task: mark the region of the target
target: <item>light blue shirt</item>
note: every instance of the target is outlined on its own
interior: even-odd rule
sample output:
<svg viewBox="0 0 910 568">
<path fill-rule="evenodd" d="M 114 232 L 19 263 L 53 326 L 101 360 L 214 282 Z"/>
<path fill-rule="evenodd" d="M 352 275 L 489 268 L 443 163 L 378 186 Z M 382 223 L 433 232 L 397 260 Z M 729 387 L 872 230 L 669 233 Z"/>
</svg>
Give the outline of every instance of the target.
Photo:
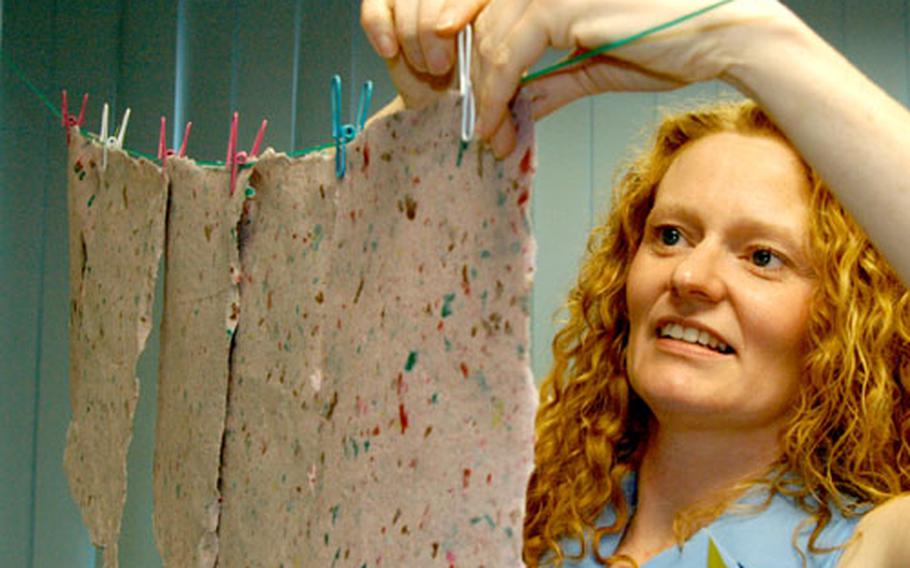
<svg viewBox="0 0 910 568">
<path fill-rule="evenodd" d="M 642 564 L 640 568 L 707 568 L 709 539 L 712 539 L 728 568 L 802 568 L 802 560 L 792 543 L 794 530 L 810 516 L 787 498 L 776 494 L 767 508 L 758 512 L 728 512 L 697 532 L 680 547 L 674 546 L 663 551 Z M 836 546 L 847 541 L 853 533 L 859 518 L 846 519 L 834 510 L 830 521 L 816 541 L 817 548 Z M 801 528 L 797 542 L 806 555 L 808 568 L 834 568 L 844 549 L 814 554 L 808 552 L 808 540 L 815 522 L 809 522 Z M 589 554 L 579 562 L 564 561 L 563 566 L 567 568 L 601 568 L 592 551 L 593 530 L 587 537 L 586 544 Z M 600 542 L 600 553 L 604 558 L 614 553 L 623 533 L 605 535 Z M 634 511 L 635 495 L 635 476 L 629 476 L 623 486 L 630 505 Z M 577 540 L 563 539 L 560 544 L 566 556 L 577 555 L 580 549 Z M 596 526 L 607 526 L 616 519 L 612 510 L 608 506 L 597 520 Z M 760 503 L 761 499 L 753 493 L 740 500 L 743 504 Z"/>
</svg>

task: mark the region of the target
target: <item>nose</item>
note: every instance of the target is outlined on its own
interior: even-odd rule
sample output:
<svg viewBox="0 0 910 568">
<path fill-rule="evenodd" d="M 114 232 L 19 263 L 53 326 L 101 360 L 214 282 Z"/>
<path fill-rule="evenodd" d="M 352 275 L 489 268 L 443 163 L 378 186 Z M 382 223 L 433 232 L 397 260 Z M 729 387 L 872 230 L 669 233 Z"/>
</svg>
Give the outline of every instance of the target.
<svg viewBox="0 0 910 568">
<path fill-rule="evenodd" d="M 720 301 L 725 293 L 726 287 L 722 272 L 723 255 L 719 247 L 707 241 L 703 241 L 691 249 L 679 259 L 671 274 L 670 285 L 674 296 L 684 299 L 713 303 Z"/>
</svg>

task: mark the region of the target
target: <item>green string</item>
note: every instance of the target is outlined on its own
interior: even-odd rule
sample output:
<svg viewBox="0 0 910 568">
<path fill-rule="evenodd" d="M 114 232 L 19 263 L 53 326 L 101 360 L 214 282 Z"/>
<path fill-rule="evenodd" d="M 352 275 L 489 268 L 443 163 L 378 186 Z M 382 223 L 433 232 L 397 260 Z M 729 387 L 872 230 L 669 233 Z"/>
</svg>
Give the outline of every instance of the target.
<svg viewBox="0 0 910 568">
<path fill-rule="evenodd" d="M 526 83 L 574 65 L 593 57 L 618 48 L 648 36 L 675 26 L 727 4 L 735 0 L 722 0 L 708 6 L 632 35 L 614 42 L 608 43 L 569 59 L 524 76 L 521 80 L 522 85 Z"/>
<path fill-rule="evenodd" d="M 614 42 L 609 43 L 538 71 L 525 75 L 520 82 L 524 84 L 547 75 L 555 73 L 563 69 L 577 64 L 588 59 L 675 26 L 732 2 L 733 0 L 721 0 L 710 5 Z M 45 94 L 32 83 L 17 65 L 0 49 L 0 59 L 11 67 L 13 72 L 25 85 L 48 109 L 57 119 L 62 118 L 61 110 L 54 105 Z M 331 142 L 286 153 L 290 157 L 299 157 L 333 147 L 335 142 Z M 122 150 L 134 158 L 143 158 L 155 163 L 161 163 L 156 156 L 124 148 Z M 201 166 L 223 167 L 227 164 L 223 161 L 203 161 L 197 160 L 196 163 Z M 101 140 L 98 135 L 91 133 L 80 127 L 79 131 L 84 135 L 95 140 Z M 239 165 L 240 170 L 251 168 L 255 162 L 250 162 Z M 462 155 L 465 148 L 460 147 L 457 161 L 460 165 Z"/>
<path fill-rule="evenodd" d="M 4 62 L 8 64 L 14 73 L 25 85 L 32 93 L 36 95 L 39 99 L 57 119 L 62 119 L 61 111 L 55 107 L 51 101 L 31 82 L 14 62 L 6 56 L 5 52 L 0 51 L 0 56 Z"/>
</svg>

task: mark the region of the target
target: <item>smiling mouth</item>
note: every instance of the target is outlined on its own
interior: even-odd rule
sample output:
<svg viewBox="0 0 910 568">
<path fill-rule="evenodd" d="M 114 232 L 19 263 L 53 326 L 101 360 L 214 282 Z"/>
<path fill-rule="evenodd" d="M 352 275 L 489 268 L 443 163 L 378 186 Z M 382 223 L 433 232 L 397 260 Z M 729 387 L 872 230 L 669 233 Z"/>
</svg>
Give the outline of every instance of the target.
<svg viewBox="0 0 910 568">
<path fill-rule="evenodd" d="M 721 354 L 727 355 L 736 353 L 731 347 L 708 332 L 691 327 L 687 327 L 676 323 L 669 323 L 657 328 L 657 336 L 660 338 L 668 338 L 702 346 Z"/>
</svg>

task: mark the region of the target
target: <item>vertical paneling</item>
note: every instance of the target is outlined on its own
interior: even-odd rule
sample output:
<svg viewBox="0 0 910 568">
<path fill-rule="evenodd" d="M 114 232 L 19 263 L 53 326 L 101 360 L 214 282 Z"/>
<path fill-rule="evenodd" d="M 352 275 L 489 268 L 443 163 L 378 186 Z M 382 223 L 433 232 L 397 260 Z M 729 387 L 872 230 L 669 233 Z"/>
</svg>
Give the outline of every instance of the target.
<svg viewBox="0 0 910 568">
<path fill-rule="evenodd" d="M 297 104 L 297 114 L 298 150 L 331 141 L 331 123 L 330 82 L 333 75 L 338 73 L 343 79 L 343 95 L 342 108 L 347 109 L 350 102 L 352 90 L 350 75 L 352 54 L 351 21 L 358 5 L 353 2 L 332 3 L 331 9 L 326 9 L 326 3 L 319 0 L 303 0 L 300 61 L 298 70 L 300 85 Z M 342 121 L 347 122 L 351 119 L 343 109 Z"/>
<path fill-rule="evenodd" d="M 657 116 L 658 121 L 660 111 L 673 111 L 701 105 L 716 100 L 719 88 L 717 82 L 694 83 L 675 90 L 662 92 L 656 94 L 656 103 L 659 111 Z"/>
<path fill-rule="evenodd" d="M 373 99 L 370 113 L 375 113 L 394 98 L 397 93 L 387 72 L 385 62 L 372 48 L 359 22 L 359 10 L 353 10 L 351 16 L 352 42 L 353 55 L 350 74 L 351 96 L 352 106 L 357 104 L 355 97 L 359 96 L 359 90 L 364 81 L 371 80 L 374 86 Z"/>
<path fill-rule="evenodd" d="M 800 17 L 816 32 L 828 42 L 842 51 L 844 43 L 844 0 L 793 0 L 786 3 L 789 8 Z"/>
<path fill-rule="evenodd" d="M 156 288 L 156 299 L 153 308 L 153 328 L 137 366 L 137 376 L 140 382 L 139 398 L 134 417 L 134 432 L 128 453 L 127 482 L 127 498 L 124 510 L 119 548 L 121 566 L 143 565 L 160 566 L 160 558 L 155 544 L 152 521 L 153 501 L 153 473 L 155 422 L 157 414 L 157 368 L 160 340 L 159 330 L 163 305 L 163 261 L 159 266 L 159 277 Z"/>
<path fill-rule="evenodd" d="M 878 0 L 874 2 L 855 0 L 845 0 L 844 24 L 846 41 L 843 47 L 844 54 L 864 71 L 871 79 L 882 87 L 892 96 L 906 103 L 905 98 L 907 91 L 907 54 L 905 39 L 906 6 L 904 0 Z"/>
<path fill-rule="evenodd" d="M 133 2 L 125 3 L 121 24 L 122 36 L 119 41 L 121 51 L 120 60 L 119 82 L 117 86 L 117 99 L 123 103 L 120 107 L 129 106 L 132 112 L 126 145 L 130 148 L 152 155 L 156 155 L 160 116 L 166 115 L 168 123 L 168 146 L 173 147 L 174 104 L 176 43 L 176 5 L 172 2 L 160 0 L 149 2 Z M 151 27 L 148 22 L 159 22 Z"/>
<path fill-rule="evenodd" d="M 594 102 L 594 131 L 593 135 L 594 187 L 592 202 L 592 222 L 602 221 L 609 207 L 612 188 L 620 172 L 619 168 L 631 155 L 630 149 L 634 147 L 642 147 L 645 143 L 654 123 L 656 116 L 657 95 L 650 93 L 611 93 L 598 96 Z"/>
<path fill-rule="evenodd" d="M 41 337 L 37 446 L 36 491 L 33 505 L 35 512 L 33 566 L 64 565 L 78 559 L 88 562 L 93 553 L 78 510 L 69 494 L 68 483 L 62 467 L 62 456 L 70 414 L 67 378 L 68 364 L 68 282 L 67 217 L 64 137 L 57 128 L 50 128 L 48 150 L 43 157 L 44 185 L 46 193 L 46 237 L 42 245 L 45 258 L 43 292 L 40 307 L 44 315 Z M 52 29 L 54 76 L 44 86 L 56 103 L 60 87 L 66 87 L 76 101 L 84 91 L 91 93 L 85 128 L 98 133 L 102 103 L 111 102 L 112 122 L 118 122 L 126 105 L 118 97 L 122 9 L 119 5 L 98 1 L 57 7 Z M 35 41 L 42 41 L 36 34 Z"/>
<path fill-rule="evenodd" d="M 132 107 L 133 115 L 127 141 L 127 146 L 155 156 L 157 147 L 160 115 L 168 116 L 168 145 L 173 148 L 174 88 L 176 69 L 176 7 L 172 2 L 154 2 L 126 3 L 120 26 L 124 33 L 120 39 L 121 61 L 120 83 L 118 87 L 119 98 Z M 129 449 L 127 474 L 128 488 L 118 555 L 123 565 L 139 564 L 138 558 L 145 564 L 158 565 L 159 561 L 152 530 L 152 474 L 157 396 L 157 362 L 159 350 L 159 330 L 163 293 L 163 281 L 159 277 L 151 333 L 137 367 L 137 375 L 140 381 L 139 398 L 134 419 L 134 435 Z M 159 26 L 148 26 L 148 21 L 161 21 Z M 159 276 L 163 274 L 163 261 L 159 266 Z"/>
<path fill-rule="evenodd" d="M 557 114 L 539 121 L 536 132 L 538 147 L 538 167 L 532 201 L 533 228 L 537 245 L 537 265 L 532 305 L 532 361 L 535 378 L 540 381 L 548 370 L 552 360 L 549 346 L 557 326 L 554 317 L 574 279 L 589 228 L 591 183 L 591 131 L 593 104 L 591 99 L 571 103 Z"/>
<path fill-rule="evenodd" d="M 237 10 L 232 2 L 224 2 L 217 0 L 187 0 L 187 27 L 186 80 L 185 119 L 194 123 L 190 141 L 190 156 L 202 160 L 224 160 L 230 127 L 231 113 L 236 102 L 231 100 L 231 84 L 234 61 L 233 57 L 234 31 Z M 240 120 L 241 126 L 245 130 L 251 122 L 256 122 L 256 117 L 243 115 Z M 250 144 L 247 138 L 240 138 L 239 144 L 241 148 Z"/>
<path fill-rule="evenodd" d="M 35 443 L 38 343 L 41 321 L 40 307 L 43 264 L 42 251 L 45 227 L 45 185 L 41 175 L 35 176 L 33 172 L 42 172 L 49 141 L 48 130 L 53 128 L 54 121 L 14 75 L 8 65 L 3 65 L 0 87 L 0 213 L 0 315 L 5 323 L 0 328 L 0 362 L 3 370 L 0 376 L 0 484 L 0 558 L 14 566 L 30 566 L 32 545 Z M 12 59 L 39 85 L 48 85 L 52 74 L 53 50 L 52 38 L 54 11 L 53 2 L 45 0 L 28 5 L 4 3 L 2 45 L 4 57 Z"/>
<path fill-rule="evenodd" d="M 240 21 L 238 43 L 235 47 L 238 51 L 237 108 L 240 112 L 239 141 L 242 149 L 249 150 L 262 119 L 266 117 L 269 121 L 264 144 L 283 151 L 289 150 L 292 125 L 290 120 L 291 116 L 294 64 L 293 52 L 295 7 L 293 2 L 282 0 L 262 0 L 241 3 L 239 14 Z"/>
</svg>

